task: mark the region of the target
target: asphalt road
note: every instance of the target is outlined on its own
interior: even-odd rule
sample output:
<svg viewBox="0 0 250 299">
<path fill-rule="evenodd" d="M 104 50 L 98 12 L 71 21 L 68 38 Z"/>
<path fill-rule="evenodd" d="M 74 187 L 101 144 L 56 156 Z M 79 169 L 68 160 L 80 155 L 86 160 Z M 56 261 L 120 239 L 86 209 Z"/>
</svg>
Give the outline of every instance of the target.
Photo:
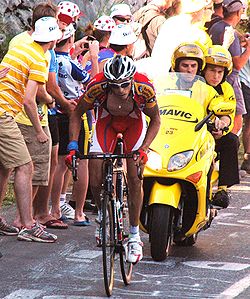
<svg viewBox="0 0 250 299">
<path fill-rule="evenodd" d="M 112 298 L 157 298 L 192 299 L 196 298 L 237 299 L 250 299 L 250 219 L 249 215 L 250 207 L 250 175 L 243 178 L 240 185 L 235 186 L 232 190 L 232 202 L 228 209 L 220 211 L 210 229 L 199 234 L 197 244 L 192 247 L 173 247 L 171 254 L 164 262 L 158 263 L 151 259 L 147 234 L 143 234 L 144 250 L 144 259 L 134 267 L 132 284 L 126 287 L 123 283 L 118 268 L 115 274 L 115 285 Z M 94 234 L 95 226 L 93 221 L 91 227 L 77 227 L 70 225 L 68 230 L 49 230 L 58 235 L 58 241 L 53 244 L 43 244 L 32 242 L 17 241 L 15 237 L 0 236 L 0 250 L 4 256 L 0 259 L 0 299 L 33 299 L 37 298 L 50 299 L 65 299 L 106 298 L 102 277 L 102 264 L 101 251 L 95 245 Z M 13 219 L 15 207 L 11 207 L 4 211 L 6 219 Z M 90 218 L 94 220 L 95 216 L 89 213 Z"/>
</svg>

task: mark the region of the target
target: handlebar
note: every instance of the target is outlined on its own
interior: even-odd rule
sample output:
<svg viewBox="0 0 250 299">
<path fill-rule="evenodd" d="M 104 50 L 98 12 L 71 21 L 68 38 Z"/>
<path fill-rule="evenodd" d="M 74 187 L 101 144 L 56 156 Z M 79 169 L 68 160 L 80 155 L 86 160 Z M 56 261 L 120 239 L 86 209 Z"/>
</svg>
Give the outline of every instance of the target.
<svg viewBox="0 0 250 299">
<path fill-rule="evenodd" d="M 77 159 L 81 159 L 79 160 L 86 159 L 100 159 L 107 160 L 111 159 L 114 160 L 119 158 L 120 159 L 134 158 L 132 159 L 136 160 L 139 155 L 139 151 L 135 151 L 130 153 L 124 154 L 114 154 L 110 153 L 92 154 L 83 155 L 77 151 L 75 156 L 74 154 L 72 157 L 72 172 L 73 180 L 76 181 L 78 180 L 77 171 Z M 138 177 L 141 181 L 143 178 L 143 176 L 142 171 L 140 166 L 137 166 L 137 171 Z"/>
</svg>

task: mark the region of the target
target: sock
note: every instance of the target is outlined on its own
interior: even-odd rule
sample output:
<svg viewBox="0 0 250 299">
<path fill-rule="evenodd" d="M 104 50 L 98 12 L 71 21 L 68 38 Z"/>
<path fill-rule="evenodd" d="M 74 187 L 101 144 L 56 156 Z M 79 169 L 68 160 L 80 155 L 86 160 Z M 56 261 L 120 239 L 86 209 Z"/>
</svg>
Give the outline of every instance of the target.
<svg viewBox="0 0 250 299">
<path fill-rule="evenodd" d="M 61 193 L 60 196 L 60 205 L 63 205 L 66 201 L 66 193 Z"/>
<path fill-rule="evenodd" d="M 101 222 L 101 210 L 98 210 L 98 217 L 97 217 L 100 224 Z"/>
<path fill-rule="evenodd" d="M 227 186 L 218 186 L 218 191 L 223 191 L 221 190 L 227 191 Z"/>
<path fill-rule="evenodd" d="M 129 236 L 132 237 L 139 237 L 139 225 L 137 226 L 132 226 L 131 224 L 130 228 L 130 232 Z"/>
</svg>

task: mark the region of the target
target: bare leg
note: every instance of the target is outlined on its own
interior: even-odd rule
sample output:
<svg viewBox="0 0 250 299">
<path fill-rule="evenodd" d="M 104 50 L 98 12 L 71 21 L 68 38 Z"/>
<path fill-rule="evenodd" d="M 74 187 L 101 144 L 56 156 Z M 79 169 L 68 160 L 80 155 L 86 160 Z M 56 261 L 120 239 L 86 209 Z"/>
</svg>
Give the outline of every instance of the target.
<svg viewBox="0 0 250 299">
<path fill-rule="evenodd" d="M 80 221 L 84 221 L 85 217 L 83 211 L 84 206 L 87 192 L 89 178 L 88 171 L 88 160 L 81 160 L 79 161 L 78 170 L 78 181 L 73 183 L 73 191 L 72 196 L 73 194 L 73 201 L 74 199 L 76 203 L 75 214 L 75 220 Z"/>
<path fill-rule="evenodd" d="M 89 163 L 89 177 L 91 189 L 93 196 L 93 197 L 98 208 L 100 211 L 101 206 L 100 201 L 100 196 L 102 181 L 102 165 L 103 161 L 101 160 L 90 160 Z"/>
<path fill-rule="evenodd" d="M 72 174 L 70 170 L 68 168 L 64 176 L 64 181 L 62 189 L 61 194 L 66 194 L 67 192 L 68 187 L 70 182 L 71 182 L 72 176 Z"/>
<path fill-rule="evenodd" d="M 237 135 L 238 135 L 242 128 L 243 120 L 243 119 L 242 115 L 235 115 L 234 124 L 234 126 L 231 132 Z"/>
<path fill-rule="evenodd" d="M 34 221 L 32 217 L 32 177 L 33 171 L 32 162 L 23 165 L 15 168 L 14 188 L 17 204 L 18 209 L 20 213 L 20 215 L 21 225 L 29 228 L 33 225 Z"/>
<path fill-rule="evenodd" d="M 56 167 L 58 163 L 58 145 L 56 145 L 52 147 L 51 157 L 51 161 L 50 174 L 48 186 L 40 186 L 36 195 L 35 199 L 33 203 L 34 214 L 34 218 L 38 220 L 40 223 L 44 223 L 50 220 L 55 218 L 50 215 L 49 212 L 49 202 L 50 194 L 54 178 Z"/>
<path fill-rule="evenodd" d="M 51 211 L 51 215 L 57 219 L 61 217 L 60 204 L 60 196 L 63 185 L 64 179 L 64 174 L 66 173 L 67 169 L 67 167 L 65 163 L 65 156 L 59 156 L 58 159 L 58 164 L 55 171 L 53 185 L 52 184 L 51 197 L 51 202 L 52 206 Z"/>
<path fill-rule="evenodd" d="M 129 213 L 130 225 L 134 226 L 138 226 L 139 224 L 139 219 L 142 205 L 143 197 L 142 181 L 138 178 L 137 171 L 137 166 L 136 168 L 135 163 L 132 159 L 128 159 L 127 162 L 128 183 L 129 191 Z"/>
<path fill-rule="evenodd" d="M 250 153 L 250 116 L 246 115 L 244 117 L 244 125 L 242 133 L 243 132 L 242 138 L 244 150 L 245 153 Z"/>
<path fill-rule="evenodd" d="M 5 169 L 0 162 L 0 209 L 2 206 L 3 200 L 6 194 L 8 179 L 11 172 L 11 169 Z"/>
</svg>

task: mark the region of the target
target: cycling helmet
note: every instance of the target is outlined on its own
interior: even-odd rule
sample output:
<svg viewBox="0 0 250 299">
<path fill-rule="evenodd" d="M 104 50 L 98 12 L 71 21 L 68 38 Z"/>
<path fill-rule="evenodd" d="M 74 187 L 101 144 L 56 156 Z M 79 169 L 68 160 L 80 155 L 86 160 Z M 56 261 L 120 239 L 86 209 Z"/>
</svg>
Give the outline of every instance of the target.
<svg viewBox="0 0 250 299">
<path fill-rule="evenodd" d="M 111 17 L 103 15 L 104 16 L 99 17 L 94 23 L 94 28 L 99 29 L 97 30 L 107 31 L 111 32 L 112 30 L 116 25 L 114 21 Z"/>
<path fill-rule="evenodd" d="M 135 74 L 136 70 L 136 68 L 133 60 L 127 56 L 126 56 L 117 55 L 112 58 L 111 58 L 105 63 L 104 68 L 104 76 L 109 80 L 121 80 L 125 79 L 130 78 Z"/>
<path fill-rule="evenodd" d="M 221 66 L 225 68 L 225 77 L 232 72 L 232 66 L 233 66 L 232 62 L 232 58 L 230 52 L 224 47 L 220 45 L 213 45 L 205 51 L 205 58 L 206 64 L 210 64 L 218 66 Z"/>
<path fill-rule="evenodd" d="M 174 51 L 171 62 L 172 62 L 172 67 L 174 71 L 178 71 L 180 61 L 184 59 L 192 59 L 197 61 L 199 65 L 199 72 L 204 69 L 205 65 L 204 52 L 203 47 L 197 42 L 193 42 L 187 43 L 187 42 L 179 45 Z"/>
</svg>

